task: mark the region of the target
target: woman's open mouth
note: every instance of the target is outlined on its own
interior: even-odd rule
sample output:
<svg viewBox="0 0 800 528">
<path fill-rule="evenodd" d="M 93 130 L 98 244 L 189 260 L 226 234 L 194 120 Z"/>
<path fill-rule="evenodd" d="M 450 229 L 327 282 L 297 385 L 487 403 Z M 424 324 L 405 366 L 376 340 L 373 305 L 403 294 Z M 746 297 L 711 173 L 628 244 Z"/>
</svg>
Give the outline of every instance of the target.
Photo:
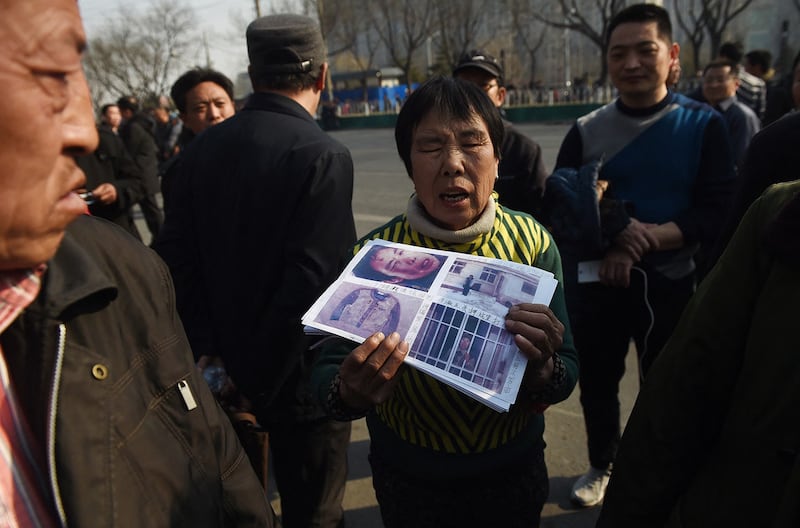
<svg viewBox="0 0 800 528">
<path fill-rule="evenodd" d="M 440 198 L 444 201 L 450 203 L 456 203 L 461 201 L 467 199 L 469 195 L 465 192 L 453 192 L 451 193 L 444 193 L 440 194 Z"/>
</svg>

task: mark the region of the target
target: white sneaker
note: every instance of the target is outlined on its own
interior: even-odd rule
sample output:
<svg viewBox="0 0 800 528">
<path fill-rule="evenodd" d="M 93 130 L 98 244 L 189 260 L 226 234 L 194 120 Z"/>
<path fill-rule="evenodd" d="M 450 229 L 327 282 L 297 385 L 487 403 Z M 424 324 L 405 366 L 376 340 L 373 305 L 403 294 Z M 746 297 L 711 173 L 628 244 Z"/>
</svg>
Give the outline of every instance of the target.
<svg viewBox="0 0 800 528">
<path fill-rule="evenodd" d="M 579 506 L 588 507 L 602 503 L 610 477 L 610 469 L 597 469 L 591 466 L 589 471 L 577 479 L 572 488 L 570 499 L 574 503 Z"/>
</svg>

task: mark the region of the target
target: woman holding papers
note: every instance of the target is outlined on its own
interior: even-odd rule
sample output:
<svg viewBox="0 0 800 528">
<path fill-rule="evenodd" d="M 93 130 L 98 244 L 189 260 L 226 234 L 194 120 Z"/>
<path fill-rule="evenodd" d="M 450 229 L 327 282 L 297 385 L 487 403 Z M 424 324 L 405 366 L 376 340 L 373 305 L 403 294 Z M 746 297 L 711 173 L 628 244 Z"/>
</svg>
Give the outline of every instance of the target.
<svg viewBox="0 0 800 528">
<path fill-rule="evenodd" d="M 543 451 L 544 407 L 568 398 L 577 380 L 578 363 L 567 321 L 563 290 L 559 285 L 550 306 L 523 303 L 510 307 L 504 326 L 528 361 L 517 402 L 508 413 L 499 413 L 415 368 L 401 368 L 410 345 L 398 334 L 375 333 L 358 346 L 342 344 L 323 347 L 311 378 L 316 392 L 334 418 L 346 420 L 366 415 L 372 441 L 370 457 L 375 488 L 385 527 L 516 526 L 528 528 L 539 524 L 540 513 L 548 494 L 548 480 Z M 478 85 L 454 79 L 435 78 L 414 91 L 400 110 L 395 133 L 398 151 L 416 188 L 406 212 L 366 236 L 355 250 L 372 238 L 513 261 L 551 271 L 561 281 L 560 255 L 548 232 L 532 216 L 504 208 L 494 200 L 493 186 L 498 174 L 499 150 L 504 133 L 500 114 Z"/>
</svg>

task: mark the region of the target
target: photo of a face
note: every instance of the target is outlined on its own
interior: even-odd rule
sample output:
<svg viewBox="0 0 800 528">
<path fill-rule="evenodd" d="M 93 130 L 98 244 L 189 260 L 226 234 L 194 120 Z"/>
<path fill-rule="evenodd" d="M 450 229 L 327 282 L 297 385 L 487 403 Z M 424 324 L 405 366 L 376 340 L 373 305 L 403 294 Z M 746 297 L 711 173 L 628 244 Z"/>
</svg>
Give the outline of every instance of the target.
<svg viewBox="0 0 800 528">
<path fill-rule="evenodd" d="M 439 269 L 440 261 L 433 256 L 423 252 L 409 251 L 404 249 L 385 247 L 377 250 L 370 257 L 370 265 L 374 270 L 389 276 L 397 277 L 406 280 L 415 280 L 423 277 Z"/>
<path fill-rule="evenodd" d="M 433 282 L 444 261 L 444 257 L 417 250 L 379 245 L 374 245 L 352 272 L 356 277 L 388 283 L 421 290 L 428 290 Z"/>
</svg>

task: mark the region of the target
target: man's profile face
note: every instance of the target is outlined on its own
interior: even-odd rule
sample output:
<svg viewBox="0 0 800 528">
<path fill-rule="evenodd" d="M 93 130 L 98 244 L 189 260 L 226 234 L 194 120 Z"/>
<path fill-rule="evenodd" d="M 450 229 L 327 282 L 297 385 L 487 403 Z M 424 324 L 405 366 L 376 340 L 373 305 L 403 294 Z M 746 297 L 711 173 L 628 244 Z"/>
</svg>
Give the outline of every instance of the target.
<svg viewBox="0 0 800 528">
<path fill-rule="evenodd" d="M 0 146 L 0 270 L 31 267 L 50 259 L 56 251 L 67 225 L 85 211 L 85 204 L 73 191 L 84 184 L 85 178 L 72 157 L 92 152 L 98 144 L 89 92 L 81 63 L 85 40 L 76 0 L 2 0 L 3 15 L 0 19 L 0 82 L 5 90 L 0 102 L 0 135 L 3 139 Z"/>
<path fill-rule="evenodd" d="M 403 249 L 386 247 L 376 250 L 372 255 L 370 259 L 370 265 L 374 270 L 389 276 L 404 280 L 414 280 L 424 277 L 438 269 L 440 265 L 440 261 L 431 255 L 423 252 L 410 251 Z"/>
<path fill-rule="evenodd" d="M 703 76 L 702 92 L 709 104 L 714 105 L 735 95 L 739 84 L 737 77 L 733 75 L 729 66 L 723 66 L 719 67 L 713 67 L 706 70 Z"/>
<path fill-rule="evenodd" d="M 180 115 L 185 126 L 194 133 L 198 134 L 207 128 L 224 120 L 233 115 L 235 111 L 233 102 L 226 91 L 220 86 L 214 82 L 206 81 L 197 85 L 186 93 L 186 112 Z"/>
<path fill-rule="evenodd" d="M 678 58 L 679 48 L 677 44 L 671 43 L 658 34 L 657 22 L 630 22 L 621 24 L 614 29 L 609 39 L 607 58 L 608 71 L 612 82 L 618 90 L 622 102 L 630 106 L 640 108 L 650 106 L 659 102 L 667 93 L 666 83 L 671 68 Z"/>
</svg>

